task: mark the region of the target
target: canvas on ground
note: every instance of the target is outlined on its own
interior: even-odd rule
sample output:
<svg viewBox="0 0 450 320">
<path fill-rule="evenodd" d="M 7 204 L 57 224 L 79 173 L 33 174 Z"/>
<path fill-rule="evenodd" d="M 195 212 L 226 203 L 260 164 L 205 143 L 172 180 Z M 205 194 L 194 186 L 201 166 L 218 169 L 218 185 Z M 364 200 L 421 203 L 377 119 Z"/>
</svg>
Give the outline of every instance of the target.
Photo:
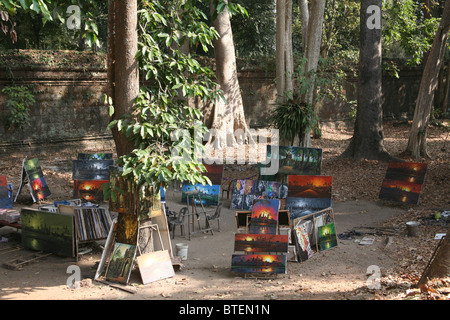
<svg viewBox="0 0 450 320">
<path fill-rule="evenodd" d="M 175 276 L 175 273 L 172 264 L 171 259 L 167 250 L 157 251 L 148 253 L 137 257 L 137 261 L 141 277 L 144 284 Z"/>
<path fill-rule="evenodd" d="M 22 238 L 22 245 L 27 248 L 40 251 L 49 252 L 62 256 L 73 257 L 75 253 L 75 248 L 74 217 L 72 216 L 43 211 L 34 210 L 25 208 L 21 210 Z"/>
<path fill-rule="evenodd" d="M 420 194 L 423 182 L 424 182 L 427 166 L 425 163 L 398 162 L 392 161 L 389 164 L 385 177 L 382 183 L 379 198 L 381 200 L 389 201 L 408 204 L 418 204 Z"/>
<path fill-rule="evenodd" d="M 136 246 L 134 245 L 125 244 L 116 242 L 111 257 L 106 273 L 105 280 L 113 281 L 121 283 L 126 284 L 128 283 L 131 272 L 135 258 L 136 254 Z"/>
</svg>

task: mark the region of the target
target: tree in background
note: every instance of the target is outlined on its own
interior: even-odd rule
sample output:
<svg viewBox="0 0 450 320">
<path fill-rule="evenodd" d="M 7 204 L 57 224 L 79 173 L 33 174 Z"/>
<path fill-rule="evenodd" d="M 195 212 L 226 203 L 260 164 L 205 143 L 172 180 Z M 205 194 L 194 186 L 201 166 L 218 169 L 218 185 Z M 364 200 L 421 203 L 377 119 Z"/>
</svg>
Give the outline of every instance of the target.
<svg viewBox="0 0 450 320">
<path fill-rule="evenodd" d="M 447 43 L 448 34 L 450 30 L 450 1 L 446 0 L 440 24 L 434 38 L 433 44 L 426 60 L 415 109 L 413 121 L 410 133 L 407 147 L 405 153 L 411 155 L 414 159 L 419 160 L 423 157 L 429 157 L 427 150 L 427 129 L 432 109 L 434 96 L 438 81 L 439 72 L 444 59 L 444 55 Z"/>
<path fill-rule="evenodd" d="M 357 94 L 357 112 L 353 136 L 349 145 L 342 156 L 353 158 L 356 162 L 362 159 L 377 160 L 388 160 L 392 158 L 385 149 L 384 144 L 382 109 L 382 51 L 381 20 L 382 0 L 362 0 L 360 11 L 360 51 L 359 70 Z"/>
<path fill-rule="evenodd" d="M 221 149 L 226 146 L 233 146 L 237 144 L 242 144 L 252 138 L 247 136 L 248 128 L 245 118 L 244 110 L 241 92 L 237 75 L 236 56 L 230 17 L 230 12 L 234 13 L 238 11 L 242 13 L 246 13 L 244 9 L 240 6 L 229 3 L 228 0 L 210 0 L 212 25 L 218 33 L 218 37 L 213 40 L 217 82 L 223 93 L 223 98 L 221 97 L 215 102 L 213 114 L 213 120 L 208 143 L 216 149 Z M 234 134 L 239 131 L 243 134 Z"/>
</svg>

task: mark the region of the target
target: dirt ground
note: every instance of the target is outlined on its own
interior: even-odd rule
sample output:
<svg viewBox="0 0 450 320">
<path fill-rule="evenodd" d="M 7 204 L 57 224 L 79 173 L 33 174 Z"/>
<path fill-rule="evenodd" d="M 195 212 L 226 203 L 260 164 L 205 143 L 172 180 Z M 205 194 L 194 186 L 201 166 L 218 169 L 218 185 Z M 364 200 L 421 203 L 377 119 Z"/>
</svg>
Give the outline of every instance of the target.
<svg viewBox="0 0 450 320">
<path fill-rule="evenodd" d="M 93 250 L 80 256 L 78 261 L 52 255 L 39 262 L 29 264 L 20 271 L 10 270 L 0 266 L 0 299 L 13 300 L 222 300 L 402 300 L 448 300 L 450 296 L 450 278 L 436 279 L 421 288 L 414 287 L 431 257 L 438 243 L 434 238 L 436 233 L 447 233 L 448 222 L 433 219 L 434 212 L 450 210 L 450 169 L 448 131 L 437 127 L 430 127 L 428 140 L 431 158 L 425 161 L 428 165 L 427 174 L 418 205 L 400 205 L 383 203 L 378 200 L 378 193 L 387 168 L 387 163 L 376 161 L 362 161 L 356 164 L 350 160 L 337 158 L 348 144 L 353 132 L 347 128 L 324 128 L 322 139 L 313 140 L 312 146 L 323 149 L 322 175 L 333 175 L 333 207 L 339 246 L 317 253 L 305 262 L 288 262 L 287 274 L 266 279 L 242 277 L 231 273 L 230 268 L 234 245 L 234 235 L 237 231 L 234 215 L 235 210 L 230 209 L 230 202 L 225 193 L 219 233 L 216 221 L 212 222 L 214 234 L 208 233 L 193 234 L 191 240 L 181 236 L 178 228 L 172 243 L 174 249 L 177 243 L 188 243 L 188 256 L 180 270 L 176 271 L 175 276 L 143 285 L 137 267 L 132 273 L 129 285 L 124 289 L 92 281 L 101 255 L 101 247 L 92 245 L 88 247 Z M 52 194 L 50 201 L 72 199 L 72 161 L 81 150 L 62 150 L 55 154 L 37 153 Z M 406 146 L 409 124 L 393 122 L 385 124 L 385 146 L 392 155 L 408 160 L 400 155 Z M 20 230 L 4 226 L 0 231 L 0 236 L 6 241 L 0 243 L 0 264 L 33 253 L 25 249 L 11 252 L 2 249 L 13 248 L 20 244 Z M 0 154 L 0 174 L 6 175 L 16 191 L 20 180 L 21 162 L 26 153 Z M 224 173 L 225 182 L 237 177 L 244 178 L 250 177 L 257 172 L 255 166 L 244 165 L 240 166 L 226 166 Z M 68 274 L 67 267 L 77 264 L 81 269 L 82 283 L 79 289 L 70 289 L 67 285 Z M 166 197 L 169 208 L 176 211 L 181 207 L 181 192 L 172 189 L 167 191 Z M 36 207 L 25 188 L 14 207 Z M 405 223 L 412 220 L 420 222 L 419 237 L 408 237 Z M 359 240 L 365 236 L 371 236 L 376 239 L 372 245 L 360 245 Z M 372 288 L 373 283 L 378 283 L 380 288 Z M 111 151 L 97 149 L 92 152 Z"/>
</svg>

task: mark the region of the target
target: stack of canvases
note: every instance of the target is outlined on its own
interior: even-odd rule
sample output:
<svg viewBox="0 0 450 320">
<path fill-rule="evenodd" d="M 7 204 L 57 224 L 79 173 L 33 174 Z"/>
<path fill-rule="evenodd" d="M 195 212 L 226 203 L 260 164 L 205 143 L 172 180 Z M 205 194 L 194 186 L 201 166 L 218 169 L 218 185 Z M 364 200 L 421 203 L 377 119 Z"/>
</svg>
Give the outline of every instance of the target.
<svg viewBox="0 0 450 320">
<path fill-rule="evenodd" d="M 114 161 L 112 158 L 112 154 L 108 153 L 103 153 L 87 154 L 79 153 L 77 159 L 78 160 L 73 160 L 73 179 L 74 183 L 73 188 L 73 194 L 74 198 L 79 198 L 85 201 L 94 202 L 102 202 L 104 198 L 103 195 L 102 188 L 104 184 L 109 182 L 110 178 L 110 166 L 114 166 Z"/>
<path fill-rule="evenodd" d="M 116 203 L 110 202 L 110 208 L 118 213 L 117 220 L 113 221 L 94 280 L 96 280 L 102 276 L 108 281 L 117 282 L 123 284 L 127 284 L 136 261 L 144 284 L 169 277 L 174 276 L 174 271 L 168 250 L 162 250 L 141 254 L 141 245 L 145 246 L 148 243 L 142 244 L 139 243 L 139 232 L 144 228 L 149 228 L 155 230 L 159 233 L 157 225 L 147 223 L 153 218 L 163 215 L 161 204 L 160 192 L 153 192 L 159 188 L 147 187 L 145 192 L 138 192 L 138 202 L 142 205 L 132 210 L 127 209 L 127 199 L 119 199 L 120 203 Z M 128 210 L 136 213 L 127 213 Z"/>
<path fill-rule="evenodd" d="M 280 203 L 280 199 L 257 199 L 253 205 L 249 229 L 249 233 L 235 233 L 235 252 L 245 252 L 241 254 L 232 254 L 232 260 L 231 271 L 238 273 L 251 273 L 268 274 L 287 273 L 286 265 L 287 263 L 288 241 L 288 235 L 282 235 L 278 234 L 278 215 Z"/>
</svg>

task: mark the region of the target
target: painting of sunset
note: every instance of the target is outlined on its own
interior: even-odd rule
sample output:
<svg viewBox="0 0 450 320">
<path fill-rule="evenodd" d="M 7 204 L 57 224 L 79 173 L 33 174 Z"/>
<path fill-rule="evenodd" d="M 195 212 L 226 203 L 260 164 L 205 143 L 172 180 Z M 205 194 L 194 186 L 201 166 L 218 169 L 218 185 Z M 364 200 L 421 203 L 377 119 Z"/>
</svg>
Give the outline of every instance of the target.
<svg viewBox="0 0 450 320">
<path fill-rule="evenodd" d="M 257 199 L 254 203 L 252 209 L 251 221 L 250 223 L 249 232 L 252 234 L 275 234 L 277 229 L 278 217 L 278 212 L 280 204 L 280 199 Z"/>
<path fill-rule="evenodd" d="M 246 253 L 255 252 L 288 252 L 288 235 L 248 234 L 241 234 L 235 234 L 235 251 L 245 251 Z"/>
<path fill-rule="evenodd" d="M 288 175 L 288 196 L 298 198 L 331 198 L 332 180 L 332 176 L 296 175 Z"/>
<path fill-rule="evenodd" d="M 284 255 L 276 255 L 254 254 L 241 255 L 234 254 L 232 257 L 232 265 L 231 270 L 232 272 L 249 273 L 286 273 L 287 256 L 283 254 Z"/>
<path fill-rule="evenodd" d="M 74 183 L 73 194 L 74 198 L 80 198 L 86 201 L 93 202 L 101 202 L 104 200 L 103 189 L 103 185 L 109 182 L 109 180 L 75 180 Z"/>
<path fill-rule="evenodd" d="M 388 168 L 380 190 L 379 199 L 383 200 L 408 204 L 418 204 L 420 194 L 423 182 L 424 182 L 427 165 L 423 163 L 399 162 L 390 161 Z"/>
</svg>

